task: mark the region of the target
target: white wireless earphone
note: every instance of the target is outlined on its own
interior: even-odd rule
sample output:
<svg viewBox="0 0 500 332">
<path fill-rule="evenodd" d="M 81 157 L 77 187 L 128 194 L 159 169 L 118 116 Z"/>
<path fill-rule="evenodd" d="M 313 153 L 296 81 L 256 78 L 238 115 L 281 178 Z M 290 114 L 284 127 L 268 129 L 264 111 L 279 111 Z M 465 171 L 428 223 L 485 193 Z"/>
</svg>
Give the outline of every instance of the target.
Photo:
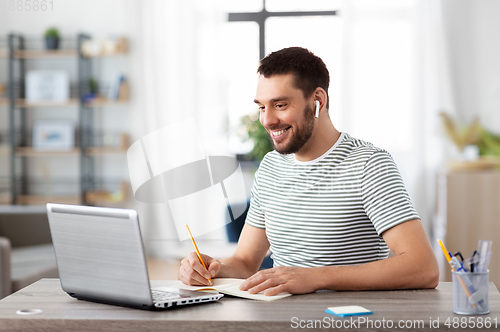
<svg viewBox="0 0 500 332">
<path fill-rule="evenodd" d="M 315 100 L 316 108 L 315 113 L 315 117 L 318 118 L 319 116 L 320 102 L 317 100 Z"/>
</svg>

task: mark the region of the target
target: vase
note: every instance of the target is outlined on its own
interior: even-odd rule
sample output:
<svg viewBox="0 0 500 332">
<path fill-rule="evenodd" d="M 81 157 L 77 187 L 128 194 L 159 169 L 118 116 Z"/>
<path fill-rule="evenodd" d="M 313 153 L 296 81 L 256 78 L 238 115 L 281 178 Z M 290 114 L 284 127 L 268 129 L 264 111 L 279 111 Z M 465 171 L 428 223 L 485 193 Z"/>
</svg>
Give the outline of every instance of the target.
<svg viewBox="0 0 500 332">
<path fill-rule="evenodd" d="M 57 37 L 46 37 L 45 40 L 46 44 L 46 48 L 49 50 L 54 50 L 58 49 L 59 45 L 59 38 Z"/>
</svg>

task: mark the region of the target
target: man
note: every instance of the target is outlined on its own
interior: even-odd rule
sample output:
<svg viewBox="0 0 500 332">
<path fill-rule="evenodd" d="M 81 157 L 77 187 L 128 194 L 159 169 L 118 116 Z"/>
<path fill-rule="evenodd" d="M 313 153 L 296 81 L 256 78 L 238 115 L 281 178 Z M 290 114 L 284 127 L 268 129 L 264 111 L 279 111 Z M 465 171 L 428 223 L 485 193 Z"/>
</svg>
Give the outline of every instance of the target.
<svg viewBox="0 0 500 332">
<path fill-rule="evenodd" d="M 267 154 L 256 173 L 248 215 L 235 254 L 219 261 L 203 254 L 208 269 L 204 268 L 194 252 L 182 260 L 179 275 L 181 282 L 190 285 L 210 285 L 209 277 L 247 278 L 240 289 L 270 295 L 286 292 L 294 294 L 309 293 L 321 289 L 344 290 L 371 290 L 425 288 L 437 287 L 439 277 L 437 262 L 420 220 L 412 205 L 394 161 L 386 151 L 336 130 L 328 115 L 328 97 L 329 73 L 322 60 L 307 50 L 299 47 L 292 47 L 272 53 L 262 60 L 258 70 L 259 78 L 255 101 L 260 110 L 260 121 L 272 139 L 275 150 Z M 274 268 L 256 272 L 270 247 L 274 261 Z M 394 252 L 395 256 L 388 258 L 389 248 Z"/>
</svg>

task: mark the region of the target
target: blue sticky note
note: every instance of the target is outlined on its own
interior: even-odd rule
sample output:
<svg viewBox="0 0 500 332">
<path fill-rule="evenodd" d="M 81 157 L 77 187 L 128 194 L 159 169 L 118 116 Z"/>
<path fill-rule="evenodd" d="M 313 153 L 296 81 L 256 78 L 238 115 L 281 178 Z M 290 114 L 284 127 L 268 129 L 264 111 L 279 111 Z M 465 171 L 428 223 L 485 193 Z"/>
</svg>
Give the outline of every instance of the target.
<svg viewBox="0 0 500 332">
<path fill-rule="evenodd" d="M 373 313 L 373 311 L 372 311 L 360 306 L 340 306 L 338 307 L 328 307 L 325 311 L 326 313 L 331 314 L 342 317 L 350 316 L 365 315 L 369 315 Z"/>
</svg>

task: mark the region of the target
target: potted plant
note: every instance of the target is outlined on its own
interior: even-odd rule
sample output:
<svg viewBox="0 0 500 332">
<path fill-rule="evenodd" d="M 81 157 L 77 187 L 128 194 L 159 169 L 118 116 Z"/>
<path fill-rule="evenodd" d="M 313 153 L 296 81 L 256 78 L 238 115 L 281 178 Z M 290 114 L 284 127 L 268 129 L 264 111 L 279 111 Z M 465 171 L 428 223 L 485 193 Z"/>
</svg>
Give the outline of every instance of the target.
<svg viewBox="0 0 500 332">
<path fill-rule="evenodd" d="M 91 78 L 89 80 L 89 90 L 91 94 L 95 97 L 97 96 L 99 87 L 97 81 L 95 79 Z"/>
<path fill-rule="evenodd" d="M 245 155 L 237 155 L 238 161 L 253 162 L 257 167 L 266 154 L 274 149 L 272 142 L 266 130 L 259 121 L 259 116 L 260 112 L 257 112 L 250 115 L 243 116 L 241 119 L 240 138 L 244 141 L 252 140 L 253 146 L 252 151 Z M 246 217 L 248 210 L 248 206 L 246 211 L 240 216 L 234 220 L 230 220 L 226 225 L 226 229 L 229 242 L 237 242 L 245 222 Z M 247 206 L 249 205 L 249 201 L 242 203 Z"/>
<path fill-rule="evenodd" d="M 51 28 L 47 29 L 44 35 L 46 44 L 46 48 L 49 50 L 55 50 L 59 48 L 59 44 L 60 36 L 58 29 L 54 28 Z"/>
<path fill-rule="evenodd" d="M 261 124 L 259 120 L 259 112 L 251 115 L 247 115 L 242 118 L 241 123 L 245 130 L 247 137 L 241 137 L 245 140 L 250 140 L 253 142 L 254 146 L 252 150 L 244 159 L 260 162 L 268 152 L 272 151 L 274 148 L 270 138 L 265 128 Z"/>
<path fill-rule="evenodd" d="M 443 120 L 445 132 L 459 150 L 460 154 L 460 160 L 456 161 L 450 161 L 448 165 L 451 169 L 458 170 L 485 169 L 491 169 L 496 167 L 500 169 L 500 136 L 490 132 L 481 125 L 478 117 L 468 126 L 462 127 L 458 126 L 448 114 L 441 112 L 440 115 Z M 470 148 L 470 155 L 466 153 L 466 148 Z"/>
</svg>

